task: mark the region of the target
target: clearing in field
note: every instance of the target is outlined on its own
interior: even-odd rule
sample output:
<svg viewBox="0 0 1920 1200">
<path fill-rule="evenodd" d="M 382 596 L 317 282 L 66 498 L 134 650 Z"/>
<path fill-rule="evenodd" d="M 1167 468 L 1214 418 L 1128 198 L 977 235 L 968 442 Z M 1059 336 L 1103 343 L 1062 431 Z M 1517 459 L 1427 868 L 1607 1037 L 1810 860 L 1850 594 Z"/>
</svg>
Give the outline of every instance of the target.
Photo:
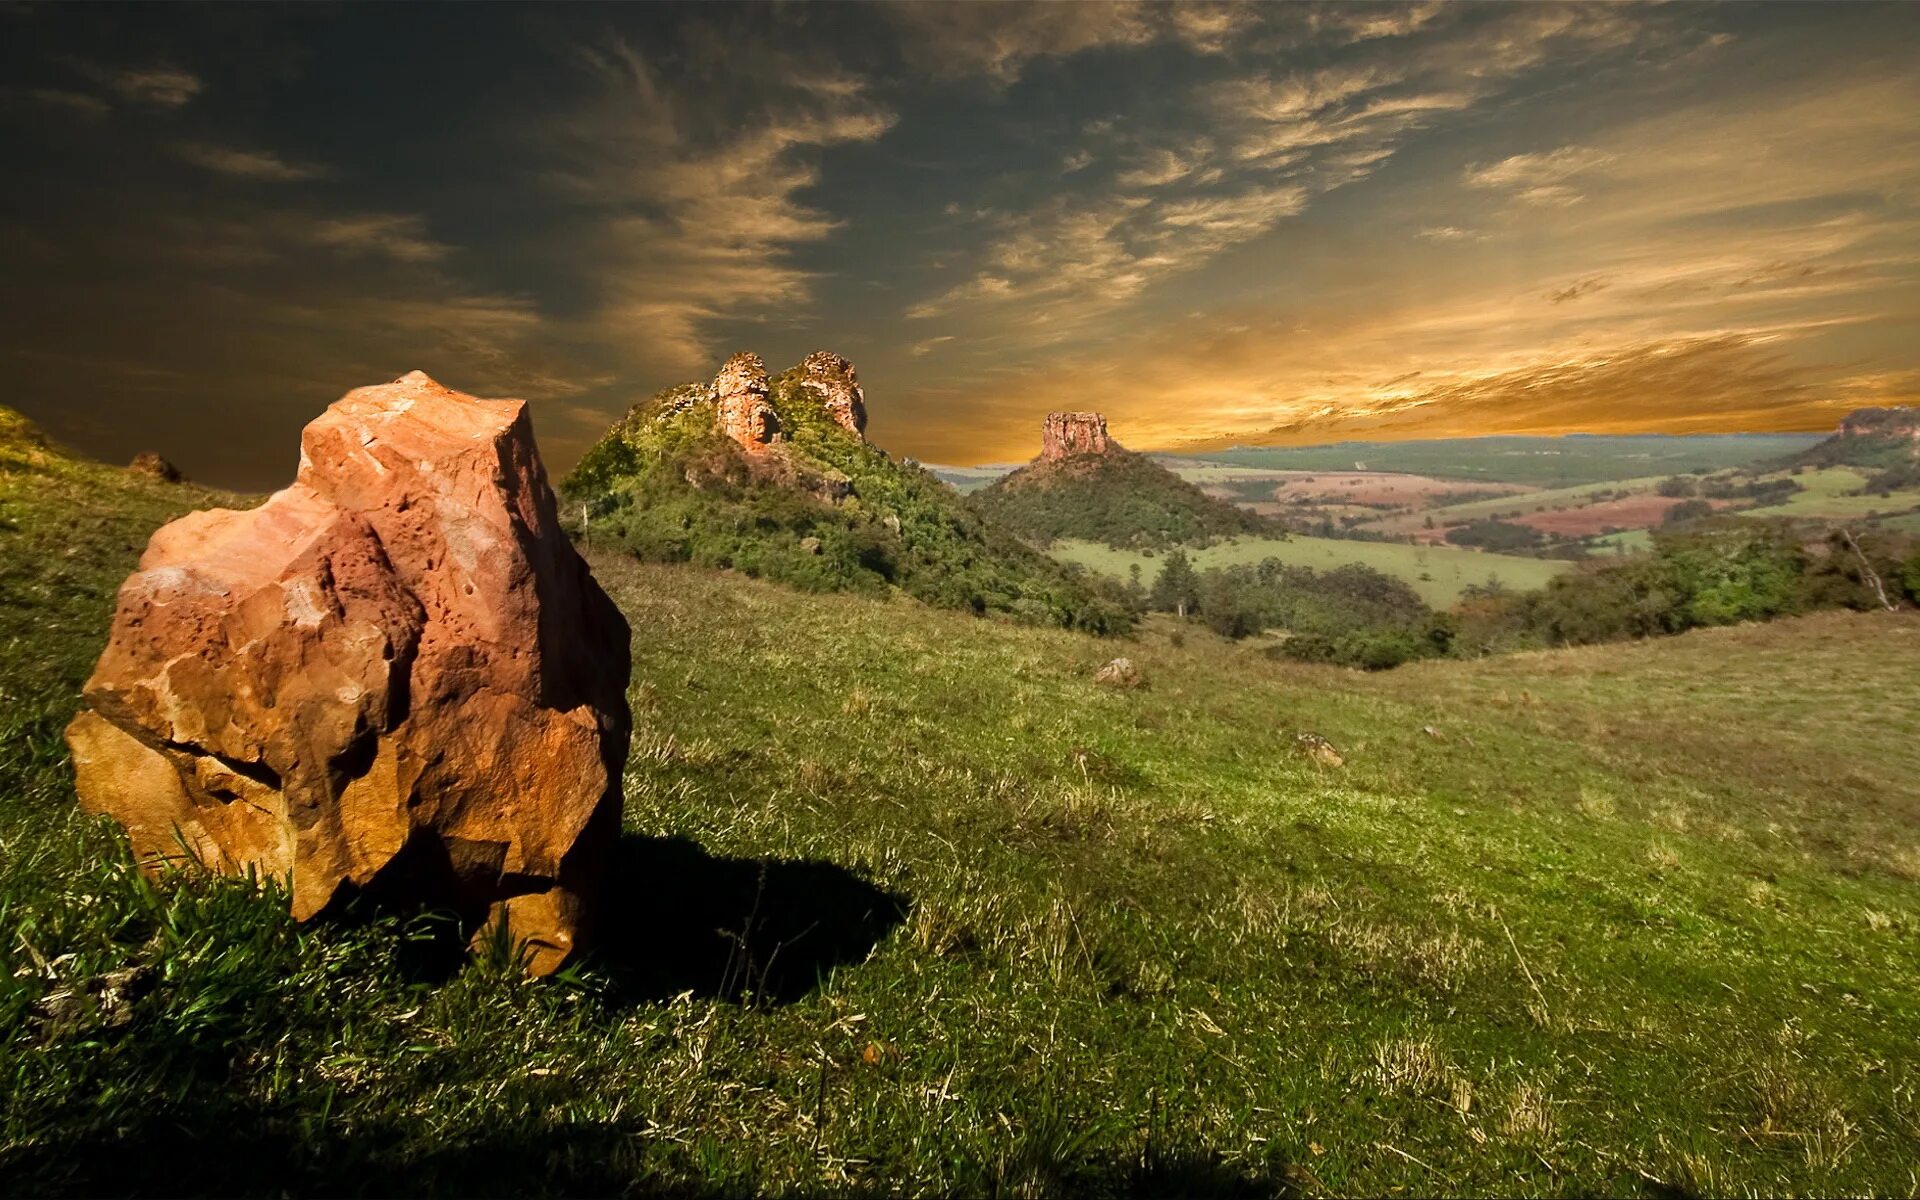
<svg viewBox="0 0 1920 1200">
<path fill-rule="evenodd" d="M 1428 605 L 1442 609 L 1456 603 L 1468 587 L 1494 584 L 1509 591 L 1539 588 L 1570 565 L 1566 562 L 1497 554 L 1462 548 L 1295 536 L 1284 539 L 1239 538 L 1185 551 L 1197 569 L 1221 567 L 1275 558 L 1292 565 L 1327 570 L 1351 563 L 1366 566 L 1409 583 Z M 1160 557 L 1089 542 L 1062 540 L 1048 550 L 1055 557 L 1119 579 L 1127 579 L 1137 564 L 1143 583 L 1151 584 L 1160 567 Z"/>
<path fill-rule="evenodd" d="M 1297 501 L 1356 505 L 1379 508 L 1427 508 L 1445 505 L 1451 496 L 1484 496 L 1490 491 L 1511 495 L 1538 490 L 1527 485 L 1450 480 L 1430 476 L 1384 472 L 1326 472 L 1290 471 L 1275 473 L 1278 477 L 1272 496 L 1281 503 Z"/>
<path fill-rule="evenodd" d="M 1515 523 L 1527 526 L 1546 534 L 1579 537 L 1612 532 L 1649 529 L 1660 524 L 1670 509 L 1684 501 L 1679 498 L 1664 497 L 1649 492 L 1626 497 L 1562 509 L 1531 512 L 1514 519 Z"/>
</svg>

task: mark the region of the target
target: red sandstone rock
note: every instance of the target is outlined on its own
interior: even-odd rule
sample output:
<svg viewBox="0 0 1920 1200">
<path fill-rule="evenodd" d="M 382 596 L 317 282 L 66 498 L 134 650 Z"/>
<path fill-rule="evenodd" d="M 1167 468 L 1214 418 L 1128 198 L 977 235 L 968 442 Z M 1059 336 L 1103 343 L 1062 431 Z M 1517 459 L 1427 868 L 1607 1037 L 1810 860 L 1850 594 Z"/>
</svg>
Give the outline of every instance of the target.
<svg viewBox="0 0 1920 1200">
<path fill-rule="evenodd" d="M 867 420 L 863 393 L 853 366 L 845 357 L 826 351 L 815 351 L 801 361 L 802 384 L 816 395 L 827 415 L 847 431 L 863 437 Z"/>
<path fill-rule="evenodd" d="M 304 920 L 360 892 L 455 908 L 477 921 L 505 921 L 538 972 L 554 970 L 582 938 L 590 901 L 619 827 L 620 783 L 628 736 L 628 626 L 562 533 L 523 401 L 477 399 L 446 389 L 417 371 L 394 383 L 351 392 L 305 429 L 297 481 L 255 510 L 195 512 L 159 530 L 120 593 L 110 642 L 85 690 L 90 706 L 68 728 L 82 807 L 119 820 L 146 866 L 193 855 L 216 869 L 290 878 L 294 917 Z"/>
<path fill-rule="evenodd" d="M 1094 412 L 1052 412 L 1046 417 L 1043 432 L 1042 458 L 1047 461 L 1058 461 L 1073 455 L 1106 453 L 1109 445 L 1105 416 Z"/>
<path fill-rule="evenodd" d="M 728 359 L 715 378 L 711 390 L 722 432 L 751 453 L 761 451 L 782 437 L 778 418 L 768 401 L 768 374 L 761 357 L 750 352 L 741 352 Z"/>
</svg>

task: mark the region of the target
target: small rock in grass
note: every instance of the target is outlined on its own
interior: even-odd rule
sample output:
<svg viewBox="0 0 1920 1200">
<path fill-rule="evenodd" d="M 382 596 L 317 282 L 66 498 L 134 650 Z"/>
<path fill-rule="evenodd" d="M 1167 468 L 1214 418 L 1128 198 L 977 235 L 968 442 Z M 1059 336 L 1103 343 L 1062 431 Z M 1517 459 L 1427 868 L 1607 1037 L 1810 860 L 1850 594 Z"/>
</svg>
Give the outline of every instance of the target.
<svg viewBox="0 0 1920 1200">
<path fill-rule="evenodd" d="M 1117 657 L 1099 669 L 1093 677 L 1093 682 L 1098 685 L 1129 690 L 1141 687 L 1144 682 L 1142 675 L 1128 657 Z"/>
<path fill-rule="evenodd" d="M 800 539 L 799 546 L 804 553 L 811 555 L 819 555 L 822 551 L 822 542 L 818 537 L 808 536 Z"/>
<path fill-rule="evenodd" d="M 1319 765 L 1331 768 L 1338 768 L 1344 766 L 1344 758 L 1331 743 L 1319 735 L 1303 731 L 1296 736 L 1296 742 L 1302 752 Z"/>
<path fill-rule="evenodd" d="M 175 465 L 158 453 L 150 450 L 141 452 L 134 457 L 127 468 L 132 473 L 149 477 L 166 483 L 178 483 L 184 481 L 184 475 Z"/>
</svg>

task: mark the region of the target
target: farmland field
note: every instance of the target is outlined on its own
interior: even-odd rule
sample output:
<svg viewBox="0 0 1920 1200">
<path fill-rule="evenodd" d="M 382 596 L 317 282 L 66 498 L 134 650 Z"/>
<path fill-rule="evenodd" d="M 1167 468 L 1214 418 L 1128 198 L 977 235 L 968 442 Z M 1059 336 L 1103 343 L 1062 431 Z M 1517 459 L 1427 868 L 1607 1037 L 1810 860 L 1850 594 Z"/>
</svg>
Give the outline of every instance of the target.
<svg viewBox="0 0 1920 1200">
<path fill-rule="evenodd" d="M 1193 458 L 1207 463 L 1272 469 L 1393 471 L 1460 479 L 1524 483 L 1553 488 L 1601 482 L 1624 476 L 1659 476 L 1695 470 L 1754 466 L 1799 452 L 1820 441 L 1825 434 L 1741 434 L 1526 437 L 1493 437 L 1395 442 L 1352 442 L 1300 447 L 1241 447 L 1193 454 Z"/>
<path fill-rule="evenodd" d="M 1430 518 L 1435 526 L 1464 523 L 1514 514 L 1542 513 L 1557 509 L 1578 507 L 1591 503 L 1598 493 L 1620 491 L 1633 493 L 1651 492 L 1664 476 L 1653 476 L 1612 480 L 1570 487 L 1533 491 L 1525 494 L 1442 506 L 1415 513 L 1390 516 L 1367 524 L 1365 528 L 1390 533 L 1441 536 L 1440 532 L 1427 530 L 1426 523 Z"/>
<path fill-rule="evenodd" d="M 1297 536 L 1285 539 L 1241 538 L 1186 551 L 1197 568 L 1218 567 L 1276 558 L 1289 564 L 1326 570 L 1354 562 L 1406 581 L 1431 606 L 1446 607 L 1456 602 L 1467 587 L 1495 581 L 1508 590 L 1528 590 L 1539 587 L 1569 566 L 1565 562 L 1496 554 L 1449 546 L 1428 546 Z M 1161 563 L 1157 557 L 1088 542 L 1060 541 L 1049 550 L 1056 558 L 1125 580 L 1131 567 L 1138 564 L 1143 582 L 1150 585 Z"/>
</svg>

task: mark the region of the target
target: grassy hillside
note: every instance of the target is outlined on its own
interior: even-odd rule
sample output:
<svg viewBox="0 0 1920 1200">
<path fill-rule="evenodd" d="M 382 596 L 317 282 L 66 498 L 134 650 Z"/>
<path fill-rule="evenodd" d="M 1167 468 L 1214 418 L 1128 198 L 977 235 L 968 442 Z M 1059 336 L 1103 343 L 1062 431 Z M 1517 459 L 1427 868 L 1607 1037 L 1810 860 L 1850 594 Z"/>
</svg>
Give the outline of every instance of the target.
<svg viewBox="0 0 1920 1200">
<path fill-rule="evenodd" d="M 1410 584 L 1430 606 L 1445 608 L 1456 602 L 1468 586 L 1484 586 L 1491 580 L 1509 590 L 1537 589 L 1569 566 L 1565 562 L 1483 552 L 1447 546 L 1427 546 L 1294 536 L 1285 539 L 1237 538 L 1187 552 L 1197 569 L 1220 567 L 1275 558 L 1292 565 L 1324 570 L 1355 562 Z M 1159 558 L 1089 542 L 1068 540 L 1057 543 L 1050 552 L 1061 559 L 1117 579 L 1126 579 L 1132 567 L 1138 565 L 1144 583 L 1151 584 L 1160 567 Z"/>
<path fill-rule="evenodd" d="M 1630 477 L 1749 466 L 1800 452 L 1822 440 L 1822 434 L 1704 434 L 1700 435 L 1572 435 L 1553 437 L 1493 437 L 1392 442 L 1350 442 L 1306 447 L 1238 447 L 1193 456 L 1208 462 L 1281 469 L 1400 471 L 1444 477 L 1563 487 Z"/>
<path fill-rule="evenodd" d="M 1096 596 L 1052 562 L 979 516 L 929 472 L 893 461 L 882 451 L 834 423 L 796 368 L 772 377 L 767 398 L 788 440 L 751 456 L 715 428 L 715 408 L 698 383 L 669 388 L 638 406 L 587 453 L 561 487 L 591 544 L 622 546 L 644 559 L 729 568 L 814 591 L 851 590 L 881 595 L 894 587 L 930 604 L 1102 632 L 1124 628 L 1128 622 L 1121 608 Z"/>
<path fill-rule="evenodd" d="M 1382 677 L 1277 662 L 1194 631 L 1146 633 L 1124 645 L 855 595 L 814 596 L 734 577 L 601 555 L 595 569 L 633 621 L 637 732 L 627 790 L 622 936 L 573 976 L 532 985 L 487 960 L 463 968 L 434 956 L 431 922 L 292 927 L 278 901 L 217 880 L 141 884 L 110 826 L 76 813 L 58 734 L 144 528 L 179 506 L 117 476 L 69 480 L 6 469 L 0 647 L 0 1180 L 24 1193 L 172 1188 L 189 1168 L 195 1190 L 728 1192 L 1664 1194 L 1898 1192 L 1919 1171 L 1920 699 L 1920 619 L 1840 613 L 1643 644 L 1410 667 Z M 1119 647 L 1145 672 L 1144 691 L 1108 692 L 1089 676 Z M 92 981 L 102 1000 L 49 1022 L 32 1005 Z M 1327 738 L 1346 765 L 1323 766 L 1298 748 L 1304 732 Z"/>
<path fill-rule="evenodd" d="M 1197 545 L 1225 537 L 1272 531 L 1272 524 L 1233 503 L 1213 497 L 1144 456 L 1116 446 L 1101 454 L 1079 454 L 1057 461 L 1038 460 L 989 484 L 971 497 L 974 505 L 994 522 L 1034 540 L 1081 539 L 1122 547 Z"/>
</svg>

